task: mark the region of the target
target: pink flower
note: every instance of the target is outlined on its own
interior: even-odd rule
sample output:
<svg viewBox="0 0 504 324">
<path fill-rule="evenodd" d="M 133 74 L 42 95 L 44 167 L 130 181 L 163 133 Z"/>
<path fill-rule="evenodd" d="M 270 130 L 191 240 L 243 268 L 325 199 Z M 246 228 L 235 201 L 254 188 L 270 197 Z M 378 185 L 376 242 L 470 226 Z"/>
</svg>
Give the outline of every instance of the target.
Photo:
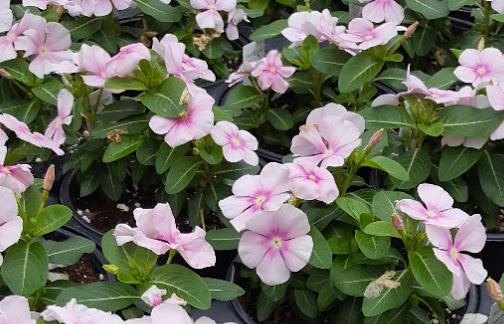
<svg viewBox="0 0 504 324">
<path fill-rule="evenodd" d="M 475 87 L 488 84 L 491 81 L 495 81 L 504 80 L 504 59 L 501 51 L 495 48 L 485 48 L 484 50 L 480 51 L 476 49 L 467 49 L 463 51 L 459 58 L 459 62 L 460 66 L 457 67 L 454 72 L 455 76 L 460 80 L 466 83 L 471 83 Z"/>
<path fill-rule="evenodd" d="M 212 128 L 211 135 L 215 143 L 223 147 L 223 151 L 225 159 L 230 162 L 236 162 L 243 160 L 247 163 L 254 166 L 258 164 L 259 160 L 258 155 L 254 152 L 258 147 L 258 142 L 256 138 L 247 131 L 238 129 L 236 125 L 230 122 L 224 121 L 220 121 Z"/>
<path fill-rule="evenodd" d="M 65 142 L 66 138 L 65 131 L 64 133 L 63 125 L 70 125 L 72 121 L 73 116 L 71 114 L 74 102 L 74 98 L 72 94 L 66 89 L 62 89 L 58 95 L 58 114 L 54 120 L 50 123 L 44 135 L 48 138 L 52 139 L 57 145 L 61 145 Z"/>
<path fill-rule="evenodd" d="M 129 0 L 61 0 L 53 0 L 49 1 L 45 0 L 30 0 L 36 2 L 42 2 L 46 1 L 49 3 L 55 3 L 66 8 L 71 16 L 77 16 L 81 15 L 89 17 L 94 15 L 99 17 L 101 16 L 105 16 L 111 13 L 114 8 L 118 10 L 124 10 L 130 7 L 133 1 Z"/>
<path fill-rule="evenodd" d="M 481 149 L 486 143 L 488 139 L 488 137 L 466 137 L 451 135 L 444 135 L 442 138 L 441 142 L 442 146 L 446 145 L 450 147 L 457 147 L 461 145 L 465 147 L 477 149 Z"/>
<path fill-rule="evenodd" d="M 21 193 L 23 192 L 34 183 L 34 178 L 31 172 L 31 166 L 27 164 L 21 164 L 10 166 L 4 165 L 4 163 L 7 151 L 7 147 L 5 145 L 6 140 L 7 142 L 7 137 L 4 132 L 0 128 L 0 187 L 4 187 L 9 189 L 17 193 Z"/>
<path fill-rule="evenodd" d="M 382 94 L 384 95 L 380 95 L 373 100 L 371 104 L 371 107 L 376 107 L 386 105 L 391 105 L 395 106 L 400 104 L 399 100 L 398 95 L 394 94 Z"/>
<path fill-rule="evenodd" d="M 403 21 L 404 17 L 404 9 L 397 3 L 393 0 L 374 0 L 369 3 L 365 5 L 362 11 L 362 17 L 375 23 L 379 23 L 383 21 L 389 22 L 398 25 Z M 358 0 L 363 4 L 369 0 Z"/>
<path fill-rule="evenodd" d="M 283 66 L 280 53 L 275 50 L 271 50 L 266 57 L 260 60 L 255 66 L 251 73 L 253 77 L 257 77 L 259 86 L 263 90 L 271 88 L 276 92 L 282 94 L 287 90 L 289 83 L 284 79 L 293 75 L 295 71 L 295 67 L 290 67 Z"/>
<path fill-rule="evenodd" d="M 234 182 L 232 189 L 233 196 L 231 196 L 219 201 L 219 206 L 224 216 L 231 219 L 231 223 L 237 231 L 241 231 L 246 228 L 247 222 L 264 210 L 271 211 L 277 210 L 286 201 L 292 196 L 289 193 L 289 171 L 286 166 L 276 163 L 268 163 L 262 170 L 260 175 L 245 175 Z"/>
<path fill-rule="evenodd" d="M 89 46 L 87 44 L 83 44 L 76 57 L 77 59 L 77 64 L 81 72 L 86 72 L 86 74 L 82 76 L 84 83 L 93 87 L 103 87 L 106 81 L 115 76 L 107 70 L 107 65 L 111 59 L 110 55 L 105 50 L 100 47 L 95 45 Z"/>
<path fill-rule="evenodd" d="M 0 252 L 4 252 L 9 247 L 13 245 L 19 241 L 23 228 L 23 220 L 18 215 L 18 207 L 14 192 L 9 189 L 0 186 L 1 207 L 0 210 Z M 0 254 L 0 265 L 2 264 L 3 260 L 2 256 Z M 3 315 L 0 302 L 0 316 Z"/>
<path fill-rule="evenodd" d="M 242 236 L 239 243 L 238 251 L 240 258 L 245 265 L 251 269 L 255 268 L 258 275 L 262 282 L 271 286 L 282 284 L 288 281 L 290 277 L 290 273 L 299 271 L 305 267 L 309 260 L 313 249 L 313 240 L 308 234 L 310 230 L 310 226 L 306 214 L 292 205 L 284 204 L 276 211 L 265 211 L 247 223 L 247 230 Z"/>
<path fill-rule="evenodd" d="M 161 135 L 165 135 L 165 142 L 172 147 L 176 147 L 196 139 L 200 139 L 209 134 L 212 129 L 214 121 L 214 116 L 212 111 L 212 107 L 214 103 L 214 99 L 205 92 L 195 92 L 190 99 L 187 111 L 182 113 L 180 117 L 176 118 L 168 118 L 155 115 L 150 120 L 149 125 L 153 132 Z"/>
<path fill-rule="evenodd" d="M 29 70 L 39 78 L 43 78 L 46 75 L 58 71 L 60 65 L 66 61 L 72 61 L 73 53 L 68 50 L 71 44 L 71 39 L 69 31 L 59 23 L 51 22 L 47 22 L 44 27 L 38 30 L 33 29 L 29 29 L 24 32 L 24 36 L 19 37 L 16 41 L 16 49 L 25 51 L 24 57 L 34 56 L 29 66 Z"/>
<path fill-rule="evenodd" d="M 504 83 L 499 83 L 495 85 L 491 85 L 487 86 L 486 90 L 488 98 L 490 105 L 494 110 L 499 111 L 504 110 Z M 497 129 L 490 135 L 490 139 L 494 141 L 497 140 L 504 139 L 504 123 L 501 123 Z"/>
<path fill-rule="evenodd" d="M 107 74 L 115 76 L 122 77 L 128 76 L 133 73 L 140 61 L 145 60 L 151 61 L 151 57 L 149 49 L 140 43 L 134 43 L 121 47 L 118 53 L 110 59 L 107 64 Z"/>
<path fill-rule="evenodd" d="M 120 324 L 124 321 L 117 315 L 92 308 L 77 303 L 76 299 L 71 299 L 65 306 L 61 307 L 53 305 L 47 307 L 47 309 L 41 313 L 42 316 L 45 321 L 54 321 L 65 324 L 75 324 L 82 323 L 83 319 L 84 319 L 86 323 L 99 324 Z"/>
<path fill-rule="evenodd" d="M 185 44 L 178 42 L 177 37 L 171 34 L 166 34 L 160 42 L 157 38 L 154 38 L 152 47 L 164 60 L 168 73 L 176 76 L 182 79 L 188 84 L 192 84 L 194 80 L 200 78 L 209 81 L 215 81 L 215 75 L 208 67 L 206 61 L 195 58 L 192 58 L 185 54 Z"/>
<path fill-rule="evenodd" d="M 487 272 L 483 267 L 482 261 L 462 252 L 477 253 L 483 249 L 486 239 L 486 232 L 481 220 L 481 215 L 474 215 L 466 220 L 458 230 L 453 240 L 450 230 L 432 226 L 426 226 L 427 236 L 434 247 L 433 250 L 437 258 L 446 265 L 449 270 L 453 275 L 453 280 L 452 296 L 456 299 L 463 299 L 467 293 L 471 283 L 478 285 L 482 284 L 487 276 Z"/>
<path fill-rule="evenodd" d="M 19 139 L 41 148 L 47 148 L 52 150 L 58 155 L 63 155 L 64 151 L 60 149 L 59 145 L 57 143 L 38 132 L 32 133 L 29 128 L 27 124 L 18 120 L 18 119 L 11 115 L 5 113 L 0 115 L 0 123 L 5 127 L 14 132 Z"/>
<path fill-rule="evenodd" d="M 231 87 L 237 84 L 244 82 L 254 68 L 256 64 L 256 62 L 245 62 L 240 65 L 240 66 L 237 71 L 230 74 L 228 78 L 225 82 L 228 83 L 228 87 Z"/>
<path fill-rule="evenodd" d="M 7 31 L 11 28 L 13 20 L 13 16 L 12 12 L 10 8 L 10 0 L 0 0 L 0 33 Z"/>
<path fill-rule="evenodd" d="M 218 11 L 224 11 L 229 12 L 233 11 L 236 7 L 236 0 L 191 0 L 190 3 L 192 8 L 199 10 L 205 10 L 204 12 L 198 13 L 196 17 L 196 21 L 198 25 L 201 29 L 213 29 L 219 32 L 223 32 L 224 28 L 224 22 L 221 16 Z"/>
<path fill-rule="evenodd" d="M 0 302 L 0 318 L 1 322 L 6 324 L 10 323 L 23 324 L 36 324 L 36 320 L 31 318 L 31 314 L 28 301 L 25 297 L 13 295 L 3 298 Z"/>
<path fill-rule="evenodd" d="M 349 24 L 346 34 L 341 35 L 341 38 L 351 42 L 359 43 L 358 48 L 364 50 L 380 45 L 384 45 L 397 35 L 397 26 L 392 23 L 385 23 L 375 28 L 371 21 L 361 18 L 354 18 Z"/>
<path fill-rule="evenodd" d="M 134 210 L 134 215 L 138 228 L 132 228 L 125 224 L 118 224 L 113 232 L 116 237 L 117 244 L 121 246 L 129 242 L 133 242 L 137 245 L 148 249 L 159 255 L 164 254 L 170 250 L 177 250 L 184 259 L 192 268 L 199 269 L 214 266 L 216 259 L 215 253 L 212 247 L 205 239 L 206 232 L 196 225 L 195 231 L 192 233 L 183 234 L 177 229 L 175 221 L 170 205 L 166 204 L 157 204 L 154 209 L 146 209 L 138 208 Z"/>
<path fill-rule="evenodd" d="M 124 323 L 131 324 L 165 324 L 169 323 L 178 324 L 216 324 L 216 322 L 211 319 L 207 317 L 202 317 L 195 321 L 190 317 L 184 308 L 175 303 L 166 303 L 166 302 L 156 307 L 152 311 L 151 316 L 145 316 L 139 319 L 134 319 L 128 320 Z M 230 322 L 225 324 L 236 324 Z"/>
<path fill-rule="evenodd" d="M 160 289 L 155 285 L 153 285 L 145 291 L 142 295 L 141 298 L 145 303 L 151 307 L 155 307 L 159 305 L 163 302 L 163 296 L 167 294 L 167 291 L 164 289 Z"/>
<path fill-rule="evenodd" d="M 453 208 L 454 200 L 443 188 L 432 184 L 423 183 L 418 186 L 418 194 L 424 205 L 416 200 L 406 199 L 401 200 L 396 203 L 396 208 L 397 208 L 412 218 L 418 220 L 422 221 L 427 225 L 431 225 L 447 229 L 455 228 L 460 226 L 468 219 L 469 215 L 463 211 L 457 208 Z"/>
<path fill-rule="evenodd" d="M 291 151 L 294 155 L 296 161 L 300 161 L 315 165 L 320 164 L 324 168 L 331 166 L 335 167 L 342 166 L 346 158 L 361 144 L 360 131 L 352 122 L 335 117 L 329 117 L 322 121 L 317 125 L 311 124 L 307 124 L 300 127 L 300 133 L 292 139 Z"/>
<path fill-rule="evenodd" d="M 318 166 L 301 161 L 296 161 L 296 162 L 288 164 L 290 175 L 290 186 L 293 194 L 298 198 L 306 200 L 319 200 L 327 204 L 331 203 L 339 196 L 339 191 L 334 178 L 330 172 L 327 169 L 318 167 Z"/>
<path fill-rule="evenodd" d="M 492 9 L 493 9 L 499 13 L 504 13 L 504 0 L 489 0 L 491 1 L 491 5 Z"/>
<path fill-rule="evenodd" d="M 361 136 L 365 129 L 365 119 L 359 114 L 352 112 L 347 111 L 345 107 L 339 104 L 333 103 L 329 103 L 324 106 L 312 110 L 307 117 L 306 124 L 310 124 L 317 125 L 322 124 L 324 120 L 335 117 L 343 121 L 348 121 L 352 123 L 359 131 Z"/>
<path fill-rule="evenodd" d="M 244 21 L 249 22 L 246 12 L 242 9 L 238 8 L 239 9 L 235 9 L 228 14 L 228 25 L 226 29 L 226 37 L 230 40 L 236 40 L 239 38 L 239 34 L 237 26 L 240 22 Z"/>
</svg>

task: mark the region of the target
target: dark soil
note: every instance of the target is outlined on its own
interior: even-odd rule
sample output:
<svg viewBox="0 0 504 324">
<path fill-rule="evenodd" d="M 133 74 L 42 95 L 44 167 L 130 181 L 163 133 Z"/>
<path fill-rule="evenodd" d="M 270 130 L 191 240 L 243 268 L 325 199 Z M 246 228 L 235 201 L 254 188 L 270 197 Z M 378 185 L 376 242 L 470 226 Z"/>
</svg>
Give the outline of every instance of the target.
<svg viewBox="0 0 504 324">
<path fill-rule="evenodd" d="M 62 273 L 68 275 L 70 281 L 83 284 L 88 283 L 100 282 L 100 274 L 97 270 L 96 266 L 93 261 L 92 256 L 88 255 L 83 255 L 79 261 L 79 262 L 73 265 L 52 270 L 54 272 Z"/>
<path fill-rule="evenodd" d="M 104 232 L 114 228 L 118 224 L 124 223 L 134 227 L 135 223 L 133 212 L 134 209 L 139 207 L 144 208 L 153 208 L 156 204 L 153 194 L 148 194 L 133 190 L 128 190 L 119 201 L 115 202 L 108 199 L 98 191 L 91 195 L 86 197 L 79 197 L 75 194 L 74 204 L 79 216 L 83 218 L 87 223 L 89 219 L 91 225 Z M 122 209 L 118 207 L 119 205 Z"/>
</svg>

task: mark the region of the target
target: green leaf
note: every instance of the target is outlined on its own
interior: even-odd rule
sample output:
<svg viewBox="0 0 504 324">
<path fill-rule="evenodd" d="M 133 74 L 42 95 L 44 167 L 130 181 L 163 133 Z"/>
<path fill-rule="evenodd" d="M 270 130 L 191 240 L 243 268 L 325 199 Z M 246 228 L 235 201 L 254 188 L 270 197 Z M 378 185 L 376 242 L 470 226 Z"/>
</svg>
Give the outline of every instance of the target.
<svg viewBox="0 0 504 324">
<path fill-rule="evenodd" d="M 163 142 L 159 148 L 156 155 L 155 164 L 155 169 L 158 174 L 162 174 L 166 172 L 170 168 L 174 161 L 180 158 L 186 154 L 189 149 L 189 145 L 182 145 L 175 148 L 170 147 L 170 146 Z"/>
<path fill-rule="evenodd" d="M 261 292 L 258 297 L 256 314 L 257 318 L 260 322 L 264 321 L 272 314 L 276 307 L 278 303 L 279 302 L 276 302 L 272 299 L 268 297 L 265 293 Z"/>
<path fill-rule="evenodd" d="M 390 310 L 373 317 L 366 317 L 364 320 L 364 324 L 380 324 L 384 323 L 391 324 L 402 324 L 405 322 L 405 318 L 407 310 L 411 309 L 408 304 L 409 303 L 405 303 L 401 306 Z M 429 322 L 430 324 L 430 319 Z"/>
<path fill-rule="evenodd" d="M 355 242 L 354 237 L 354 227 L 348 224 L 339 222 L 332 222 L 324 231 L 324 238 L 325 236 L 333 254 L 339 255 L 352 253 Z"/>
<path fill-rule="evenodd" d="M 392 106 L 384 105 L 386 106 L 373 107 L 367 108 L 359 112 L 366 120 L 366 126 L 369 128 L 384 128 L 388 129 L 393 128 L 399 128 L 403 127 L 414 128 L 416 127 L 412 119 L 404 109 L 400 106 Z"/>
<path fill-rule="evenodd" d="M 428 125 L 421 123 L 417 125 L 420 130 L 424 133 L 428 135 L 433 137 L 437 137 L 441 135 L 442 134 L 444 130 L 444 126 L 441 122 L 437 121 L 437 122 Z"/>
<path fill-rule="evenodd" d="M 410 264 L 410 269 L 412 269 L 414 277 L 420 286 L 429 293 L 438 297 L 444 297 L 449 295 L 451 291 L 453 279 L 451 273 L 442 262 L 437 259 L 433 252 L 432 248 L 428 247 L 424 247 L 415 251 L 409 251 L 408 256 Z"/>
<path fill-rule="evenodd" d="M 262 26 L 256 29 L 250 36 L 250 40 L 257 42 L 265 40 L 271 38 L 280 34 L 282 30 L 288 27 L 286 19 L 280 19 L 282 20 L 277 20 L 267 25 Z"/>
<path fill-rule="evenodd" d="M 354 265 L 347 268 L 343 268 L 338 262 L 334 262 L 331 268 L 331 273 L 330 275 L 331 281 L 336 288 L 345 294 L 350 296 L 361 297 L 363 296 L 366 289 L 370 282 L 376 279 L 373 275 L 369 273 L 365 266 L 359 265 Z"/>
<path fill-rule="evenodd" d="M 107 147 L 104 153 L 102 160 L 105 163 L 110 163 L 123 158 L 134 152 L 139 148 L 143 141 L 143 137 L 135 135 L 131 136 L 126 135 L 121 137 L 121 141 L 117 143 L 112 141 Z"/>
<path fill-rule="evenodd" d="M 124 119 L 117 122 L 113 122 L 109 121 L 98 122 L 95 127 L 91 131 L 91 138 L 105 138 L 111 132 L 115 130 L 119 130 L 123 134 L 129 135 L 142 133 L 148 126 L 148 121 L 145 115 L 135 116 Z"/>
<path fill-rule="evenodd" d="M 179 10 L 179 7 L 173 7 L 169 5 L 159 1 L 155 0 L 135 0 L 135 2 L 142 11 L 146 14 L 155 18 L 157 21 L 167 23 L 178 22 L 181 18 L 181 10 Z"/>
<path fill-rule="evenodd" d="M 374 259 L 378 259 L 384 256 L 388 251 L 390 247 L 390 238 L 388 237 L 368 235 L 356 229 L 355 234 L 355 238 L 360 249 L 367 258 Z"/>
<path fill-rule="evenodd" d="M 412 151 L 406 152 L 398 156 L 395 160 L 404 166 L 409 175 L 409 180 L 405 181 L 402 181 L 393 177 L 391 177 L 392 182 L 400 189 L 409 189 L 415 187 L 422 182 L 427 179 L 430 173 L 431 165 L 431 161 L 430 156 L 425 148 L 420 151 L 416 149 Z"/>
<path fill-rule="evenodd" d="M 178 297 L 182 298 L 190 305 L 199 309 L 209 309 L 211 302 L 211 293 L 208 286 L 202 278 L 192 271 L 182 266 L 173 264 L 169 264 L 156 268 L 152 273 L 150 277 L 150 284 L 154 284 L 161 288 L 166 289 L 169 295 L 176 293 Z"/>
<path fill-rule="evenodd" d="M 315 318 L 317 315 L 317 305 L 315 297 L 313 293 L 306 289 L 294 289 L 294 298 L 296 305 L 304 315 L 310 318 Z"/>
<path fill-rule="evenodd" d="M 444 147 L 441 153 L 441 158 L 440 160 L 438 173 L 439 175 L 439 180 L 444 182 L 452 180 L 465 173 L 474 165 L 478 162 L 483 152 L 483 151 L 465 147 L 461 146 L 459 147 Z"/>
<path fill-rule="evenodd" d="M 325 238 L 315 226 L 311 226 L 310 235 L 313 241 L 313 248 L 311 256 L 309 262 L 313 267 L 321 269 L 330 269 L 332 262 L 332 255 L 331 248 Z"/>
<path fill-rule="evenodd" d="M 343 300 L 346 297 L 334 287 L 330 284 L 328 283 L 323 286 L 320 291 L 317 297 L 317 307 L 319 311 L 327 311 L 332 305 L 335 301 L 337 299 Z"/>
<path fill-rule="evenodd" d="M 373 199 L 372 206 L 372 211 L 375 216 L 382 220 L 390 222 L 392 214 L 398 212 L 395 207 L 397 201 L 404 199 L 413 199 L 413 197 L 405 193 L 397 191 L 381 191 L 376 194 Z"/>
<path fill-rule="evenodd" d="M 406 88 L 403 83 L 404 79 L 405 81 L 406 72 L 404 69 L 398 68 L 389 68 L 380 73 L 380 74 L 376 79 L 375 77 L 375 81 L 380 82 L 398 91 L 405 90 Z"/>
<path fill-rule="evenodd" d="M 504 22 L 504 14 L 491 14 L 490 17 L 493 20 L 500 22 Z"/>
<path fill-rule="evenodd" d="M 73 298 L 76 298 L 77 303 L 85 305 L 91 308 L 96 308 L 108 312 L 114 312 L 128 307 L 136 302 L 140 297 L 139 292 L 131 286 L 117 282 L 97 282 L 99 283 L 94 283 L 76 286 L 66 289 L 57 297 L 56 302 L 57 306 L 63 306 Z"/>
<path fill-rule="evenodd" d="M 368 234 L 369 235 L 377 236 L 392 237 L 401 238 L 400 234 L 397 230 L 390 222 L 384 221 L 377 221 L 372 223 L 371 223 L 364 228 L 364 233 Z"/>
<path fill-rule="evenodd" d="M 279 108 L 275 108 L 273 109 L 269 109 L 266 115 L 266 117 L 271 124 L 272 124 L 274 128 L 281 131 L 285 131 L 291 129 L 294 125 L 294 120 L 292 115 L 287 109 Z"/>
<path fill-rule="evenodd" d="M 136 156 L 139 163 L 143 165 L 154 165 L 159 147 L 159 142 L 155 139 L 150 137 L 146 139 L 145 139 L 137 150 L 136 152 Z"/>
<path fill-rule="evenodd" d="M 425 83 L 427 87 L 431 88 L 433 87 L 446 90 L 450 88 L 451 86 L 458 82 L 458 80 L 454 73 L 455 68 L 451 67 L 447 68 L 444 68 L 440 70 L 430 77 Z"/>
<path fill-rule="evenodd" d="M 381 170 L 387 172 L 391 176 L 400 180 L 404 181 L 408 181 L 409 177 L 408 173 L 401 164 L 387 157 L 383 156 L 376 156 L 372 158 L 365 161 L 362 165 Z"/>
<path fill-rule="evenodd" d="M 139 81 L 132 77 L 114 77 L 114 78 L 107 80 L 105 84 L 105 87 L 111 89 L 123 90 L 127 90 L 142 91 L 147 90 L 147 85 Z"/>
<path fill-rule="evenodd" d="M 484 193 L 492 202 L 504 208 L 504 155 L 500 154 L 490 153 L 488 151 L 484 151 L 479 163 L 478 164 L 478 174 L 480 183 Z"/>
<path fill-rule="evenodd" d="M 162 83 L 154 92 L 144 93 L 140 98 L 141 102 L 151 111 L 163 117 L 178 117 L 187 109 L 187 105 L 180 102 L 187 86 L 184 81 L 175 77 L 170 77 L 162 82 Z"/>
<path fill-rule="evenodd" d="M 445 108 L 439 111 L 440 120 L 444 126 L 444 134 L 468 137 L 484 137 L 488 136 L 501 124 L 504 119 L 504 112 L 495 110 L 491 108 L 481 109 L 476 109 L 472 107 L 456 105 Z"/>
<path fill-rule="evenodd" d="M 328 46 L 323 48 L 322 48 L 314 55 L 312 63 L 313 67 L 318 71 L 324 74 L 331 76 L 338 76 L 340 73 L 344 65 L 351 57 L 351 55 L 341 50 L 334 46 Z"/>
<path fill-rule="evenodd" d="M 414 51 L 418 56 L 427 56 L 433 50 L 437 40 L 438 34 L 437 30 L 432 27 L 426 24 L 425 26 L 417 28 L 417 29 L 412 38 L 411 41 Z M 408 44 L 409 42 L 404 43 Z"/>
<path fill-rule="evenodd" d="M 270 286 L 263 283 L 261 283 L 261 292 L 263 293 L 269 298 L 276 302 L 280 302 L 284 297 L 287 291 L 288 285 L 289 287 L 288 283 L 280 284 L 281 285 Z M 327 277 L 326 280 L 327 282 Z"/>
<path fill-rule="evenodd" d="M 354 56 L 345 63 L 339 76 L 338 83 L 338 87 L 341 92 L 350 92 L 359 89 L 368 83 L 372 82 L 381 70 L 385 62 L 377 59 L 370 51 L 365 51 Z"/>
<path fill-rule="evenodd" d="M 206 235 L 206 241 L 210 243 L 215 250 L 233 250 L 237 249 L 240 238 L 240 234 L 233 228 L 226 228 L 222 229 L 217 229 L 208 231 Z"/>
<path fill-rule="evenodd" d="M 102 250 L 104 255 L 108 262 L 117 266 L 123 271 L 128 272 L 129 266 L 129 259 L 133 257 L 134 249 L 132 249 L 130 244 L 118 246 L 112 229 L 103 235 L 101 243 Z"/>
<path fill-rule="evenodd" d="M 467 202 L 469 197 L 469 189 L 467 183 L 461 178 L 457 178 L 446 182 L 442 183 L 443 188 L 453 197 L 455 201 L 460 202 Z"/>
<path fill-rule="evenodd" d="M 82 255 L 91 253 L 95 250 L 96 246 L 94 242 L 90 240 L 80 236 L 72 236 L 65 240 L 60 242 L 48 240 L 42 242 L 47 252 L 47 255 L 51 264 L 64 265 L 72 265 L 78 262 Z"/>
<path fill-rule="evenodd" d="M 376 316 L 384 312 L 400 306 L 409 298 L 412 288 L 411 276 L 408 270 L 400 271 L 391 279 L 401 284 L 395 288 L 386 288 L 382 290 L 378 296 L 370 298 L 365 297 L 363 301 L 362 310 L 365 316 L 368 317 Z"/>
<path fill-rule="evenodd" d="M 0 103 L 0 112 L 10 114 L 14 116 L 19 120 L 27 124 L 29 124 L 34 121 L 38 114 L 39 110 L 39 106 L 36 100 L 29 101 L 27 100 L 13 99 L 9 99 Z"/>
<path fill-rule="evenodd" d="M 203 162 L 194 157 L 186 157 L 184 156 L 174 161 L 167 175 L 165 185 L 165 191 L 169 194 L 175 194 L 185 189 L 190 183 L 198 171 Z"/>
<path fill-rule="evenodd" d="M 14 294 L 28 297 L 37 290 L 45 286 L 48 276 L 48 258 L 45 249 L 40 243 L 36 242 L 31 243 L 27 242 L 20 242 L 8 249 L 1 268 L 1 272 L 2 278 L 5 283 Z"/>
<path fill-rule="evenodd" d="M 347 197 L 341 197 L 337 198 L 336 202 L 339 208 L 340 208 L 348 214 L 358 222 L 360 222 L 360 216 L 363 214 L 370 214 L 370 211 L 368 207 L 361 201 L 353 198 Z"/>
<path fill-rule="evenodd" d="M 480 1 L 478 0 L 448 0 L 448 7 L 450 11 L 454 11 L 459 9 L 463 7 L 464 6 L 472 6 L 480 3 Z"/>
<path fill-rule="evenodd" d="M 145 113 L 145 109 L 143 105 L 139 102 L 133 100 L 127 99 L 122 99 L 104 107 L 102 111 L 98 115 L 99 120 L 106 121 L 117 121 L 129 117 L 136 115 L 140 115 Z"/>
<path fill-rule="evenodd" d="M 30 86 L 34 86 L 37 81 L 37 77 L 29 71 L 29 65 L 27 61 L 21 58 L 16 59 L 0 63 L 0 67 L 6 70 L 10 74 L 13 79 L 22 83 Z"/>
<path fill-rule="evenodd" d="M 230 301 L 239 297 L 245 294 L 245 290 L 239 286 L 229 281 L 211 278 L 203 278 L 207 285 L 209 289 L 213 299 L 224 301 Z"/>
<path fill-rule="evenodd" d="M 406 4 L 408 8 L 414 11 L 421 13 L 426 19 L 431 20 L 440 18 L 445 17 L 449 14 L 448 6 L 446 1 L 434 0 L 406 0 Z"/>
<path fill-rule="evenodd" d="M 52 205 L 44 208 L 40 214 L 35 219 L 35 227 L 32 235 L 41 236 L 52 232 L 66 224 L 70 220 L 72 216 L 72 210 L 65 206 L 61 205 Z"/>
<path fill-rule="evenodd" d="M 56 106 L 57 104 L 57 99 L 59 91 L 63 88 L 63 84 L 59 81 L 51 79 L 33 88 L 32 89 L 33 94 L 38 98 L 47 103 Z"/>
<path fill-rule="evenodd" d="M 110 16 L 104 20 L 102 26 L 98 30 L 98 31 L 93 37 L 96 42 L 109 53 L 114 54 L 117 52 L 118 46 L 118 33 L 116 29 L 116 23 L 114 19 Z"/>
<path fill-rule="evenodd" d="M 234 111 L 238 111 L 242 109 L 251 107 L 260 103 L 262 99 L 262 94 L 256 89 L 253 87 L 240 85 L 232 88 L 227 97 L 225 103 L 225 108 L 232 113 Z"/>
<path fill-rule="evenodd" d="M 73 40 L 78 40 L 88 38 L 100 29 L 102 25 L 103 19 L 102 17 L 90 17 L 92 18 L 84 17 L 74 17 L 70 20 L 62 21 L 62 25 L 69 31 L 71 35 Z"/>
<path fill-rule="evenodd" d="M 105 169 L 100 179 L 100 183 L 101 187 L 109 199 L 115 201 L 119 200 L 122 194 L 124 189 L 124 185 L 122 179 L 118 179 L 114 174 L 114 168 L 117 167 L 113 164 L 118 162 L 112 162 L 114 163 L 109 163 L 105 165 Z"/>
</svg>

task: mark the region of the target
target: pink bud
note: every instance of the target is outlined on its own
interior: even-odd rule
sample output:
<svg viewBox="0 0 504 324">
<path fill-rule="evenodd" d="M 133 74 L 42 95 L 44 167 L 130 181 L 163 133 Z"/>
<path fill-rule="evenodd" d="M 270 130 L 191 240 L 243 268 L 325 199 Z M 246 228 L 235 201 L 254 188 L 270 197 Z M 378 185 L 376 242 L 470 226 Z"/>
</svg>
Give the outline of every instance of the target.
<svg viewBox="0 0 504 324">
<path fill-rule="evenodd" d="M 416 30 L 418 26 L 418 21 L 415 21 L 414 23 L 407 27 L 407 29 L 405 33 L 404 32 L 404 36 L 408 38 L 412 36 Z"/>
<path fill-rule="evenodd" d="M 0 78 L 11 79 L 12 77 L 10 73 L 6 70 L 2 68 L 0 68 Z"/>
<path fill-rule="evenodd" d="M 486 284 L 489 295 L 496 301 L 500 301 L 504 299 L 500 285 L 494 279 L 490 278 L 489 278 L 486 280 Z"/>
<path fill-rule="evenodd" d="M 368 148 L 371 148 L 375 146 L 380 142 L 383 137 L 384 133 L 384 129 L 382 128 L 381 128 L 373 134 L 368 144 Z"/>
<path fill-rule="evenodd" d="M 51 164 L 47 170 L 43 181 L 43 190 L 48 192 L 51 191 L 52 188 L 55 180 L 55 166 Z"/>
<path fill-rule="evenodd" d="M 395 228 L 399 231 L 405 230 L 404 229 L 404 223 L 402 219 L 398 213 L 394 212 L 392 215 L 392 223 Z"/>
</svg>

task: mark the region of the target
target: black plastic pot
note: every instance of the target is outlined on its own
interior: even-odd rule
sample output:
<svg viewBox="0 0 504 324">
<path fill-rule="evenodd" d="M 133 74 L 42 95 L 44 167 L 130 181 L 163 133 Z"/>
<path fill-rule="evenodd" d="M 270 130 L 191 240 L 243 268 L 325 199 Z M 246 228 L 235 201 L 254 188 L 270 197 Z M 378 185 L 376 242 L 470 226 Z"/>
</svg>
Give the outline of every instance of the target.
<svg viewBox="0 0 504 324">
<path fill-rule="evenodd" d="M 481 286 L 471 285 L 468 294 L 466 298 L 466 304 L 463 310 L 463 314 L 474 313 L 478 313 L 480 309 L 481 299 Z M 240 299 L 235 299 L 230 302 L 235 314 L 240 319 L 239 324 L 258 324 L 247 312 L 243 307 L 239 300 Z M 228 276 L 227 280 L 236 283 L 237 275 L 235 264 L 237 262 L 232 262 L 229 268 L 228 272 Z M 462 314 L 462 311 L 458 314 Z"/>
<path fill-rule="evenodd" d="M 476 256 L 482 259 L 484 268 L 488 271 L 488 275 L 498 282 L 504 273 L 504 234 L 488 233 L 485 248 Z M 478 311 L 480 313 L 488 315 L 491 307 L 494 302 L 488 294 L 488 292 L 485 286 L 480 286 L 481 300 Z"/>
<path fill-rule="evenodd" d="M 115 277 L 103 270 L 103 265 L 108 263 L 107 261 L 99 249 L 97 248 L 90 254 L 92 262 L 96 269 L 99 274 L 103 275 L 103 281 L 116 281 Z M 57 230 L 56 229 L 55 233 L 69 238 L 76 235 L 74 232 L 61 228 Z M 77 232 L 77 234 L 86 238 L 91 239 L 91 238 L 81 234 Z"/>
</svg>

